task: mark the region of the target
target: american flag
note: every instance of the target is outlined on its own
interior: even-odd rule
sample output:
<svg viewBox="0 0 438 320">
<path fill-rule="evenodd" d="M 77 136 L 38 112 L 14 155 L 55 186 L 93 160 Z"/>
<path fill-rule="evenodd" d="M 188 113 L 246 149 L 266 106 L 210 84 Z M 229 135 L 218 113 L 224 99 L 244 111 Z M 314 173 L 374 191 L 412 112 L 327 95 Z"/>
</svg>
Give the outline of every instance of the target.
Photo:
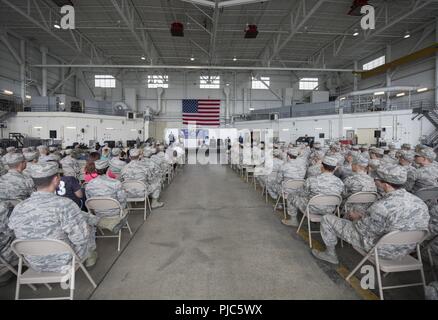
<svg viewBox="0 0 438 320">
<path fill-rule="evenodd" d="M 220 106 L 221 100 L 203 100 L 187 99 L 183 99 L 182 104 L 183 124 L 195 124 L 198 126 L 220 126 Z"/>
</svg>

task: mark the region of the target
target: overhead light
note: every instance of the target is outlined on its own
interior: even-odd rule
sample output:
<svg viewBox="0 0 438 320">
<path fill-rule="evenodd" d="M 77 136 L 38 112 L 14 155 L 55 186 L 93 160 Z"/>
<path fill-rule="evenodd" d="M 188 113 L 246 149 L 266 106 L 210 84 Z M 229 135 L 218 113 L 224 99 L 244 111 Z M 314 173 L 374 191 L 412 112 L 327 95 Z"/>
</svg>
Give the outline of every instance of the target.
<svg viewBox="0 0 438 320">
<path fill-rule="evenodd" d="M 399 93 L 395 96 L 399 97 L 402 97 L 406 95 L 406 93 L 402 92 L 404 93 Z"/>
<path fill-rule="evenodd" d="M 359 31 L 356 29 L 355 28 L 353 35 L 355 37 L 359 35 Z"/>
<path fill-rule="evenodd" d="M 354 128 L 350 127 L 344 127 L 344 130 L 351 130 Z"/>
<path fill-rule="evenodd" d="M 421 88 L 417 90 L 418 93 L 427 91 L 429 89 L 427 88 Z"/>
<path fill-rule="evenodd" d="M 195 59 L 193 55 L 192 55 L 190 59 L 192 61 L 196 60 Z"/>
<path fill-rule="evenodd" d="M 29 100 L 31 99 L 31 96 L 30 95 L 26 95 L 25 98 Z"/>
<path fill-rule="evenodd" d="M 59 105 L 64 105 L 65 103 L 64 102 L 60 102 Z"/>
<path fill-rule="evenodd" d="M 283 128 L 282 131 L 289 131 L 289 128 Z"/>
<path fill-rule="evenodd" d="M 8 90 L 4 90 L 4 92 L 3 90 L 4 94 L 9 95 L 13 95 L 14 93 L 13 92 Z"/>
<path fill-rule="evenodd" d="M 147 57 L 143 56 L 142 55 L 141 60 L 146 60 L 146 58 Z"/>
<path fill-rule="evenodd" d="M 404 34 L 404 39 L 410 38 L 411 36 L 409 31 L 406 31 L 405 36 Z"/>
<path fill-rule="evenodd" d="M 61 29 L 61 27 L 57 21 L 55 21 L 54 26 L 56 29 Z"/>
<path fill-rule="evenodd" d="M 66 127 L 66 129 L 70 129 L 75 130 L 77 128 L 75 127 Z"/>
<path fill-rule="evenodd" d="M 346 99 L 346 97 L 341 97 L 340 100 L 342 101 Z"/>
<path fill-rule="evenodd" d="M 384 92 L 375 92 L 374 95 L 376 96 L 383 95 L 386 93 Z"/>
<path fill-rule="evenodd" d="M 134 132 L 135 131 L 136 133 L 137 129 L 130 129 L 130 131 Z"/>
<path fill-rule="evenodd" d="M 324 129 L 322 128 L 314 128 L 315 130 L 319 130 L 319 131 Z"/>
<path fill-rule="evenodd" d="M 114 130 L 114 128 L 106 128 L 106 130 Z"/>
<path fill-rule="evenodd" d="M 251 108 L 250 106 L 249 111 L 254 111 L 256 109 L 252 107 Z"/>
<path fill-rule="evenodd" d="M 229 82 L 228 84 L 227 82 L 226 86 L 230 86 Z"/>
<path fill-rule="evenodd" d="M 34 127 L 34 129 L 42 129 L 44 127 L 42 127 L 36 126 L 38 127 Z"/>
<path fill-rule="evenodd" d="M 233 58 L 233 61 L 237 61 L 237 59 L 235 55 Z"/>
</svg>

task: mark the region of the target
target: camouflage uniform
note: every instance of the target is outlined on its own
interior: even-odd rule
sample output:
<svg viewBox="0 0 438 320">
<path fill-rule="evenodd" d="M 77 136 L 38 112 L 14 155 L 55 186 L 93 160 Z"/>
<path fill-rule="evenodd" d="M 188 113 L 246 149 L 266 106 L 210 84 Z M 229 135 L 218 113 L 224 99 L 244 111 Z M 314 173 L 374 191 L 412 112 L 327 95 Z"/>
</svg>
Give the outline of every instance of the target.
<svg viewBox="0 0 438 320">
<path fill-rule="evenodd" d="M 149 180 L 147 185 L 149 190 L 149 193 L 152 194 L 152 198 L 154 199 L 158 199 L 160 195 L 161 191 L 161 183 L 162 179 L 161 168 L 156 162 L 149 158 L 144 158 L 141 162 L 151 173 L 149 177 Z"/>
<path fill-rule="evenodd" d="M 2 162 L 0 162 L 0 176 L 2 176 L 8 172 L 8 170 L 7 170 Z"/>
<path fill-rule="evenodd" d="M 125 166 L 122 170 L 120 175 L 120 179 L 122 182 L 132 180 L 137 180 L 142 182 L 146 185 L 147 191 L 148 196 L 153 190 L 149 184 L 149 182 L 151 179 L 152 173 L 149 168 L 146 167 L 141 161 L 137 160 L 131 160 L 131 162 Z M 129 198 L 139 198 L 145 196 L 145 190 L 141 189 L 130 190 L 126 190 Z M 158 198 L 157 194 L 154 195 Z"/>
<path fill-rule="evenodd" d="M 9 206 L 4 202 L 0 202 L 0 254 L 4 260 L 10 264 L 16 264 L 17 258 L 13 252 L 10 245 L 14 239 L 14 235 L 13 231 L 9 229 L 8 224 Z"/>
<path fill-rule="evenodd" d="M 284 161 L 274 156 L 273 160 L 273 164 L 272 171 L 266 176 L 265 177 L 265 181 L 267 190 L 272 198 L 276 199 L 277 197 L 277 189 L 276 185 L 277 179 L 277 174 L 284 162 Z"/>
<path fill-rule="evenodd" d="M 284 164 L 278 169 L 276 183 L 274 186 L 276 189 L 268 190 L 273 198 L 277 198 L 279 193 L 281 193 L 282 183 L 291 180 L 297 180 L 304 179 L 306 171 L 306 169 L 302 161 L 297 159 L 291 159 Z M 284 191 L 289 194 L 295 191 L 291 189 L 289 190 Z"/>
<path fill-rule="evenodd" d="M 364 217 L 354 222 L 331 215 L 327 215 L 322 218 L 321 225 L 321 235 L 326 246 L 336 247 L 338 237 L 354 246 L 356 246 L 368 251 L 373 247 L 382 236 L 392 231 L 399 230 L 403 231 L 418 230 L 428 230 L 429 214 L 426 204 L 422 200 L 403 189 L 400 189 L 389 193 L 369 207 Z M 401 246 L 393 245 L 387 245 L 379 249 L 379 255 L 384 258 L 393 259 L 400 258 L 408 254 L 414 250 L 416 246 L 408 245 Z"/>
<path fill-rule="evenodd" d="M 321 173 L 321 164 L 319 163 L 313 165 L 308 167 L 306 174 L 306 178 L 314 177 L 320 175 Z"/>
<path fill-rule="evenodd" d="M 438 170 L 431 164 L 418 168 L 415 172 L 415 181 L 412 187 L 412 188 L 411 192 L 415 194 L 417 191 L 423 188 L 429 187 L 438 186 Z"/>
<path fill-rule="evenodd" d="M 298 211 L 305 212 L 308 203 L 311 198 L 317 195 L 333 195 L 333 194 L 341 196 L 344 189 L 344 185 L 342 181 L 331 173 L 325 172 L 317 176 L 308 178 L 305 183 L 302 191 L 291 194 L 288 198 L 288 214 L 292 217 L 296 218 Z M 331 206 L 311 206 L 309 209 L 312 214 L 316 214 L 323 215 L 333 213 L 335 207 Z M 333 157 L 327 157 L 322 162 L 330 165 L 337 163 L 337 159 Z"/>
<path fill-rule="evenodd" d="M 68 155 L 61 160 L 60 159 L 60 164 L 61 164 L 63 169 L 67 167 L 71 168 L 75 173 L 75 177 L 78 179 L 80 178 L 81 172 L 81 167 L 78 161 L 71 156 L 72 155 Z"/>
<path fill-rule="evenodd" d="M 337 170 L 337 175 L 340 179 L 344 181 L 347 178 L 353 174 L 352 167 L 351 163 L 348 163 L 346 160 L 343 165 Z"/>
<path fill-rule="evenodd" d="M 377 192 L 377 189 L 373 178 L 372 178 L 364 172 L 356 172 L 344 180 L 344 184 L 345 188 L 342 194 L 343 199 L 346 200 L 353 194 L 360 192 Z M 352 205 L 349 205 L 348 208 L 349 211 L 363 212 L 372 204 L 356 204 Z"/>
</svg>

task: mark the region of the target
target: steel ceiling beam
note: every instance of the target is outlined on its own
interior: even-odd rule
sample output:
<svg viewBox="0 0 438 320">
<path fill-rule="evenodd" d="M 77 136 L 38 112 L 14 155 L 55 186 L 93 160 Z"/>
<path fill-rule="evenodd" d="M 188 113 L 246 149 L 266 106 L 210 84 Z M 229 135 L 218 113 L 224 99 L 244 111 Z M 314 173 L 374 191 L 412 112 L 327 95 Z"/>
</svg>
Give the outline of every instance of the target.
<svg viewBox="0 0 438 320">
<path fill-rule="evenodd" d="M 87 64 L 78 65 L 68 64 L 36 64 L 31 67 L 44 68 L 92 68 L 115 69 L 119 68 L 130 69 L 170 69 L 201 70 L 235 70 L 254 71 L 258 70 L 263 71 L 304 71 L 327 72 L 346 72 L 350 73 L 360 70 L 348 69 L 324 68 L 299 68 L 289 67 L 285 68 L 277 67 L 255 67 L 251 66 L 247 67 L 231 66 L 213 66 L 209 65 L 205 66 L 169 65 L 121 65 L 113 64 L 109 65 Z"/>
<path fill-rule="evenodd" d="M 215 52 L 216 44 L 216 38 L 217 34 L 218 26 L 220 11 L 218 6 L 219 2 L 219 0 L 215 0 L 215 4 L 213 16 L 213 25 L 210 39 L 209 54 L 209 62 L 211 65 L 214 61 Z"/>
<path fill-rule="evenodd" d="M 136 22 L 135 15 L 136 17 L 136 11 L 134 6 L 131 1 L 127 0 L 110 0 L 113 6 L 116 10 L 120 17 L 126 25 L 138 44 L 142 49 L 145 55 L 149 58 L 151 63 L 155 62 L 160 59 L 160 56 L 157 49 L 154 44 L 149 34 L 145 29 L 137 30 L 135 26 Z M 144 29 L 144 25 L 140 18 L 142 17 L 139 17 L 139 23 Z"/>
</svg>

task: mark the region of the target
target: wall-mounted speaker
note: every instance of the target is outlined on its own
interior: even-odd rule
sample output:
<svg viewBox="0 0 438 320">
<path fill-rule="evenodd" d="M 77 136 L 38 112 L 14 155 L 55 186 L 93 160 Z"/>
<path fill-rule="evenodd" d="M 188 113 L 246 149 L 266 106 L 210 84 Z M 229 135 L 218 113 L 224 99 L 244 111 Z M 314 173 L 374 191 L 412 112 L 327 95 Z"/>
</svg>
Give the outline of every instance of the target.
<svg viewBox="0 0 438 320">
<path fill-rule="evenodd" d="M 57 137 L 57 131 L 55 130 L 51 130 L 50 129 L 49 134 L 50 139 L 56 139 Z"/>
<path fill-rule="evenodd" d="M 375 130 L 374 133 L 374 137 L 376 138 L 380 138 L 381 136 L 381 131 L 379 130 Z"/>
</svg>

